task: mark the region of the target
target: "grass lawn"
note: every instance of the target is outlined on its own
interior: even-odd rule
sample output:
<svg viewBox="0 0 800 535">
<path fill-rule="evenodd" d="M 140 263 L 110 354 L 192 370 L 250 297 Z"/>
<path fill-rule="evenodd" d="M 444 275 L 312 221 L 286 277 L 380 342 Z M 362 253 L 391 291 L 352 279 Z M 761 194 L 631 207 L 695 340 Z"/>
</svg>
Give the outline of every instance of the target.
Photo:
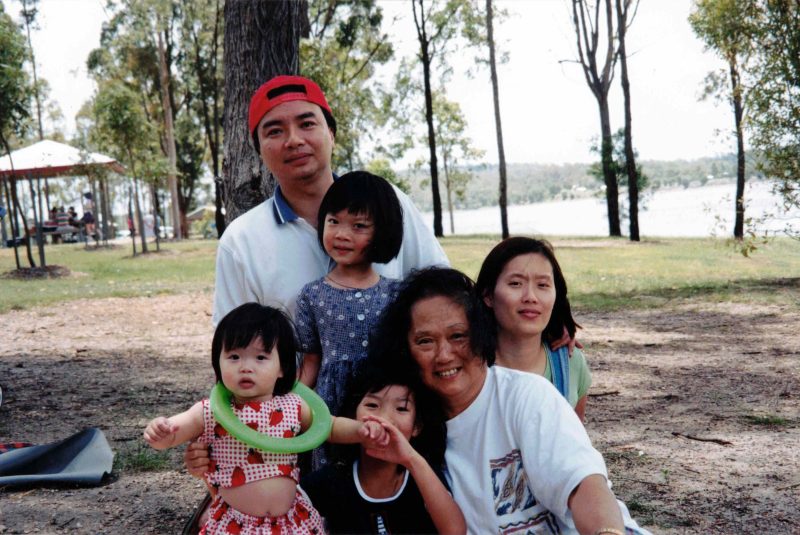
<svg viewBox="0 0 800 535">
<path fill-rule="evenodd" d="M 771 303 L 797 305 L 797 293 L 779 290 L 800 288 L 800 240 L 777 239 L 762 247 L 749 258 L 744 258 L 719 239 L 651 239 L 638 243 L 606 238 L 558 238 L 553 240 L 559 260 L 569 284 L 571 302 L 579 309 L 610 310 L 656 306 L 670 301 L 700 298 L 705 300 Z M 215 240 L 193 240 L 185 242 L 162 244 L 162 252 L 132 257 L 129 243 L 121 244 L 112 249 L 85 249 L 81 244 L 63 244 L 46 247 L 47 263 L 68 267 L 73 274 L 65 278 L 21 280 L 5 277 L 0 280 L 0 312 L 88 297 L 128 296 L 193 291 L 213 291 Z M 454 266 L 475 277 L 486 254 L 497 241 L 497 236 L 447 237 L 441 241 Z M 0 249 L 0 273 L 10 272 L 15 267 L 12 249 Z"/>
</svg>

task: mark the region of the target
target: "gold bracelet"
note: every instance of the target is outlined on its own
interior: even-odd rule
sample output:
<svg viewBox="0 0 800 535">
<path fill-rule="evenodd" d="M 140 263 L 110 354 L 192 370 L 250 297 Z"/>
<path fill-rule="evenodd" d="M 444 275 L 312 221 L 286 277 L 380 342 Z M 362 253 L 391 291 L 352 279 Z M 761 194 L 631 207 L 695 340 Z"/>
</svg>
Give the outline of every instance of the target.
<svg viewBox="0 0 800 535">
<path fill-rule="evenodd" d="M 614 528 L 610 528 L 606 527 L 607 528 L 601 528 L 595 531 L 593 535 L 626 535 L 621 531 L 619 530 Z"/>
</svg>

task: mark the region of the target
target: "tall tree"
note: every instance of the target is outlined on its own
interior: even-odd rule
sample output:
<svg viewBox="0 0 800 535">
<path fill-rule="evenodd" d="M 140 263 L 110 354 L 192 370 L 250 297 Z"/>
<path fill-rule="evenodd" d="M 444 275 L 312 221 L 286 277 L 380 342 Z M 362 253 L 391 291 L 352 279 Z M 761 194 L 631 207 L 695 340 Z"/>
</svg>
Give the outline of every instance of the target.
<svg viewBox="0 0 800 535">
<path fill-rule="evenodd" d="M 467 167 L 469 162 L 482 156 L 484 152 L 473 147 L 467 133 L 467 123 L 458 103 L 447 100 L 442 91 L 436 91 L 434 95 L 434 107 L 436 122 L 437 145 L 441 154 L 445 181 L 447 208 L 449 213 L 450 233 L 455 234 L 454 221 L 454 197 L 459 200 L 464 199 L 468 183 L 474 177 Z"/>
<path fill-rule="evenodd" d="M 695 9 L 689 17 L 690 24 L 695 32 L 704 42 L 708 48 L 715 51 L 727 64 L 728 85 L 725 81 L 725 77 L 719 73 L 711 73 L 707 78 L 707 94 L 725 95 L 730 101 L 734 116 L 734 122 L 737 151 L 737 181 L 735 207 L 734 237 L 738 240 L 744 239 L 744 225 L 745 203 L 744 195 L 746 166 L 744 140 L 744 118 L 746 103 L 747 89 L 743 80 L 752 59 L 754 36 L 757 32 L 756 23 L 758 10 L 755 0 L 696 0 Z"/>
<path fill-rule="evenodd" d="M 11 150 L 8 140 L 9 135 L 22 135 L 26 120 L 30 114 L 29 101 L 30 85 L 24 66 L 26 57 L 25 40 L 11 17 L 5 13 L 4 6 L 0 2 L 0 144 L 11 159 Z M 27 237 L 28 227 L 24 213 L 21 208 L 17 194 L 16 178 L 10 177 L 2 180 L 9 208 L 9 218 L 11 222 L 15 259 L 17 269 L 21 268 L 16 238 L 19 234 Z M 30 239 L 25 239 L 27 256 L 31 268 L 35 266 L 30 246 Z M 19 229 L 18 217 L 22 220 L 23 230 Z"/>
<path fill-rule="evenodd" d="M 509 237 L 509 229 L 507 211 L 507 182 L 506 165 L 501 120 L 499 97 L 499 89 L 497 73 L 493 24 L 493 7 L 492 0 L 486 0 L 486 20 L 487 40 L 489 49 L 491 78 L 493 91 L 493 98 L 499 165 L 499 204 L 501 215 L 501 228 L 503 240 Z"/>
<path fill-rule="evenodd" d="M 470 6 L 461 0 L 447 0 L 442 2 L 421 0 L 412 0 L 413 17 L 419 44 L 418 58 L 422 67 L 425 107 L 429 152 L 430 177 L 432 193 L 434 234 L 438 237 L 443 236 L 442 213 L 438 174 L 438 167 L 433 107 L 432 70 L 436 61 L 443 61 L 447 46 L 460 30 L 462 11 Z"/>
<path fill-rule="evenodd" d="M 137 222 L 139 226 L 142 252 L 147 253 L 148 249 L 140 199 L 139 185 L 142 178 L 151 180 L 160 174 L 153 169 L 159 169 L 162 174 L 166 165 L 157 162 L 164 159 L 159 147 L 153 143 L 153 126 L 147 119 L 139 103 L 139 96 L 124 84 L 117 81 L 111 81 L 100 86 L 94 102 L 94 114 L 97 119 L 98 127 L 95 133 L 95 143 L 102 145 L 114 155 L 117 160 L 123 161 L 130 172 L 132 183 Z"/>
<path fill-rule="evenodd" d="M 36 66 L 35 55 L 31 38 L 31 29 L 35 24 L 36 17 L 38 13 L 37 5 L 40 0 L 22 0 L 22 7 L 21 15 L 23 19 L 26 31 L 33 79 L 33 85 L 34 101 L 36 109 L 39 141 L 44 139 L 42 117 L 42 107 Z"/>
<path fill-rule="evenodd" d="M 186 60 L 187 78 L 194 82 L 188 84 L 189 94 L 196 97 L 192 100 L 198 108 L 206 138 L 211 164 L 211 170 L 214 181 L 215 220 L 217 236 L 221 236 L 225 229 L 225 219 L 223 209 L 223 183 L 221 179 L 221 149 L 222 127 L 221 121 L 224 84 L 222 61 L 222 38 L 223 31 L 222 8 L 219 0 L 182 0 L 183 13 L 182 38 L 187 50 Z"/>
<path fill-rule="evenodd" d="M 274 188 L 274 179 L 263 166 L 258 154 L 253 148 L 247 120 L 250 95 L 265 81 L 279 74 L 297 74 L 299 65 L 299 41 L 308 29 L 307 2 L 301 1 L 281 0 L 269 2 L 227 1 L 224 8 L 224 66 L 225 70 L 223 179 L 225 192 L 226 219 L 228 223 L 269 196 Z"/>
<path fill-rule="evenodd" d="M 169 25 L 164 21 L 167 17 L 162 13 L 156 13 L 156 25 L 153 30 L 156 35 L 160 88 L 164 129 L 164 143 L 168 162 L 167 179 L 171 202 L 171 217 L 173 224 L 173 236 L 178 241 L 186 235 L 183 228 L 186 224 L 184 216 L 181 212 L 177 168 L 176 146 L 174 124 L 174 115 L 170 95 L 171 73 L 167 61 L 165 45 L 165 35 L 169 38 Z M 153 198 L 157 198 L 157 193 L 153 190 Z M 158 231 L 156 237 L 158 244 Z"/>
<path fill-rule="evenodd" d="M 572 0 L 572 17 L 577 39 L 578 61 L 581 65 L 587 83 L 598 104 L 601 127 L 601 159 L 604 179 L 610 236 L 621 236 L 618 200 L 618 190 L 616 176 L 613 169 L 613 146 L 608 97 L 618 56 L 615 41 L 614 22 L 611 0 Z M 600 33 L 604 22 L 605 30 L 603 40 Z M 601 14 L 601 5 L 604 9 Z M 598 63 L 599 58 L 603 64 Z"/>
<path fill-rule="evenodd" d="M 630 84 L 628 74 L 626 39 L 628 29 L 634 18 L 639 4 L 639 0 L 615 0 L 617 17 L 617 31 L 619 46 L 620 73 L 624 99 L 624 114 L 625 118 L 624 135 L 625 168 L 628 187 L 629 237 L 630 241 L 640 241 L 638 214 L 639 195 L 638 180 L 639 175 L 635 161 L 635 153 L 632 140 L 632 121 Z"/>
</svg>

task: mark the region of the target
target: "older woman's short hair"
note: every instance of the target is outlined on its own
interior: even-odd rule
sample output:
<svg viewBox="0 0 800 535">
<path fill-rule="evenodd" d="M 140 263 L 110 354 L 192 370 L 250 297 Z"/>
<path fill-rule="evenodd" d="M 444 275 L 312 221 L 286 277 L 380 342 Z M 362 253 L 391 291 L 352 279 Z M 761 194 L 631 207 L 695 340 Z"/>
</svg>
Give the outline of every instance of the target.
<svg viewBox="0 0 800 535">
<path fill-rule="evenodd" d="M 408 334 L 411 328 L 411 315 L 413 306 L 424 299 L 436 297 L 444 297 L 450 299 L 464 309 L 469 325 L 470 349 L 475 356 L 482 359 L 488 366 L 493 365 L 495 358 L 495 333 L 475 289 L 474 282 L 461 272 L 451 268 L 432 267 L 413 272 L 402 284 L 396 299 L 385 309 L 379 324 L 370 340 L 370 357 L 388 366 L 399 366 L 398 373 L 410 366 L 416 370 L 416 363 L 411 355 L 408 340 Z"/>
<path fill-rule="evenodd" d="M 561 338 L 565 327 L 571 338 L 575 336 L 576 328 L 580 327 L 573 318 L 569 301 L 567 295 L 567 285 L 551 244 L 545 240 L 541 240 L 527 237 L 510 237 L 497 244 L 487 256 L 482 264 L 476 285 L 476 290 L 481 299 L 482 306 L 486 307 L 489 314 L 489 320 L 496 329 L 495 316 L 484 302 L 483 298 L 490 296 L 494 291 L 501 273 L 507 264 L 517 256 L 534 253 L 543 255 L 550 263 L 553 271 L 554 285 L 556 292 L 556 298 L 550 320 L 543 333 L 544 341 L 551 342 Z"/>
</svg>

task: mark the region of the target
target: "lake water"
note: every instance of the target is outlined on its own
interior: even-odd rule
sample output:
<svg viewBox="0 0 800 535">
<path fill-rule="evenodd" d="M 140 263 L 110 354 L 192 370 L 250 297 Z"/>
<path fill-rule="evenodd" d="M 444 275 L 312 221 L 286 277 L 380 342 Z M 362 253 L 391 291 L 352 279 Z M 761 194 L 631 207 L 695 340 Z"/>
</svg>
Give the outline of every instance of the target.
<svg viewBox="0 0 800 535">
<path fill-rule="evenodd" d="M 731 236 L 733 232 L 735 183 L 690 188 L 666 189 L 657 190 L 646 197 L 644 210 L 640 208 L 639 217 L 640 235 L 644 237 L 686 237 Z M 609 236 L 605 199 L 593 198 L 508 206 L 509 229 L 511 234 L 574 236 Z M 771 184 L 764 182 L 747 183 L 745 198 L 745 217 L 760 218 L 766 214 L 774 214 L 759 228 L 778 232 L 789 223 L 800 229 L 800 208 L 785 214 L 780 207 L 780 197 L 771 193 Z M 455 234 L 467 234 L 500 233 L 500 211 L 496 206 L 471 210 L 454 211 Z M 450 235 L 449 214 L 444 210 L 443 223 L 446 235 Z M 628 235 L 627 215 L 621 222 L 623 234 Z M 426 213 L 422 215 L 432 227 L 432 213 Z"/>
</svg>

